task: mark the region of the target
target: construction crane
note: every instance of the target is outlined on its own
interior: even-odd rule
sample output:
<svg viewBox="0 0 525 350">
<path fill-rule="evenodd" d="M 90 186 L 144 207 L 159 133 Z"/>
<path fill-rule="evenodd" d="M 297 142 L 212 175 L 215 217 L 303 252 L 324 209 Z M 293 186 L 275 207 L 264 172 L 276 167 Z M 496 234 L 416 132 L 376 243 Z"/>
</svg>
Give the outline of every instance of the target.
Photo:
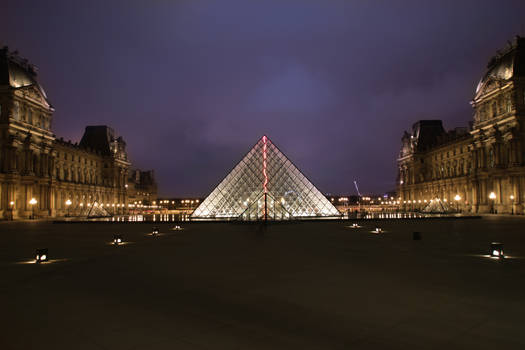
<svg viewBox="0 0 525 350">
<path fill-rule="evenodd" d="M 358 187 L 357 182 L 358 181 L 354 180 L 354 184 L 357 191 L 358 196 L 361 197 L 363 196 L 361 194 Z"/>
</svg>

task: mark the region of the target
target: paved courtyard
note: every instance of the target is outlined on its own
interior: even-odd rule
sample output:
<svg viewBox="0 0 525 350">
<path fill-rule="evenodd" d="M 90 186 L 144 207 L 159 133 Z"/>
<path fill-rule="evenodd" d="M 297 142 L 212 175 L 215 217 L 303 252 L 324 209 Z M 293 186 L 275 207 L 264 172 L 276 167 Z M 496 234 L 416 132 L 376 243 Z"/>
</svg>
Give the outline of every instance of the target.
<svg viewBox="0 0 525 350">
<path fill-rule="evenodd" d="M 185 224 L 182 231 L 172 231 L 173 224 L 160 224 L 162 236 L 147 236 L 153 224 L 57 224 L 41 222 L 0 223 L 0 300 L 1 306 L 0 349 L 394 349 L 525 349 L 525 217 L 487 217 L 480 219 L 456 219 L 360 222 L 364 227 L 356 229 L 346 227 L 350 222 L 307 222 L 272 224 L 265 228 L 252 224 L 202 223 Z M 509 258 L 501 261 L 484 257 L 491 241 L 502 241 Z M 32 263 L 36 247 L 48 247 L 52 262 L 39 265 Z M 109 244 L 114 233 L 121 233 L 128 244 L 118 247 Z M 422 241 L 412 241 L 412 231 L 421 231 Z M 381 235 L 370 233 L 378 224 L 385 230 Z"/>
</svg>

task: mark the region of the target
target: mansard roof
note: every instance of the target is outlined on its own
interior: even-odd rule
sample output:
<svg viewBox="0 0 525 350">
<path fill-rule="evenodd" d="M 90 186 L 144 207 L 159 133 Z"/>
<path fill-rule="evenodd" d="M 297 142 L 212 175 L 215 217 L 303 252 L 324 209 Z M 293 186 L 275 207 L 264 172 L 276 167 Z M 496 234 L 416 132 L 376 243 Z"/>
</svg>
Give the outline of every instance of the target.
<svg viewBox="0 0 525 350">
<path fill-rule="evenodd" d="M 490 59 L 487 65 L 487 70 L 477 86 L 475 94 L 477 98 L 484 94 L 487 90 L 491 91 L 492 89 L 485 88 L 493 82 L 505 83 L 512 79 L 520 77 L 525 78 L 525 39 L 516 35 L 516 38 L 503 49 L 498 51 L 496 55 Z"/>
<path fill-rule="evenodd" d="M 467 127 L 457 127 L 454 129 L 447 131 L 444 128 L 441 120 L 420 120 L 413 124 L 411 132 L 405 132 L 402 138 L 402 145 L 399 157 L 400 158 L 416 153 L 430 151 L 447 144 L 471 137 L 471 136 Z"/>
<path fill-rule="evenodd" d="M 115 133 L 113 129 L 105 125 L 100 125 L 96 126 L 87 126 L 79 145 L 83 148 L 91 149 L 103 155 L 117 157 L 127 162 L 127 157 L 125 149 L 126 144 L 122 137 L 115 137 Z"/>
<path fill-rule="evenodd" d="M 51 107 L 51 105 L 44 90 L 37 79 L 37 67 L 29 63 L 28 60 L 19 56 L 17 51 L 11 52 L 9 51 L 7 45 L 0 50 L 0 86 L 8 86 L 14 89 L 21 89 L 35 87 L 47 104 Z"/>
</svg>

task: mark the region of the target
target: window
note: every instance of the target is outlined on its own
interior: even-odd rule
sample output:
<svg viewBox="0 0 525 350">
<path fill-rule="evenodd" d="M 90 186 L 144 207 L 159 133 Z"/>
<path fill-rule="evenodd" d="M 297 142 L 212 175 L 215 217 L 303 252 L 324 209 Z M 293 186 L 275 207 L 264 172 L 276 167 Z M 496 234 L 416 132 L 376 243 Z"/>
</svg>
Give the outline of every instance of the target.
<svg viewBox="0 0 525 350">
<path fill-rule="evenodd" d="M 16 100 L 14 103 L 13 114 L 13 116 L 15 120 L 19 120 L 20 114 L 20 107 L 18 102 Z"/>
<path fill-rule="evenodd" d="M 510 95 L 507 95 L 505 99 L 505 102 L 506 112 L 511 112 L 511 106 L 512 108 L 511 101 Z"/>
</svg>

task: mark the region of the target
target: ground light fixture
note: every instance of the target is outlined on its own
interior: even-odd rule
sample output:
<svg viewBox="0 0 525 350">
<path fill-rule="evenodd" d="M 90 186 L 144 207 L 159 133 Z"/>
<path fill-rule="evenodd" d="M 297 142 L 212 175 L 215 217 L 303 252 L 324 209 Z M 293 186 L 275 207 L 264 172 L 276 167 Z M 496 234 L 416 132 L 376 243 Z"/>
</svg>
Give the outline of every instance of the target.
<svg viewBox="0 0 525 350">
<path fill-rule="evenodd" d="M 381 227 L 376 227 L 374 231 L 371 232 L 376 233 L 380 234 L 378 233 L 383 233 L 383 231 Z"/>
<path fill-rule="evenodd" d="M 118 234 L 115 234 L 113 240 L 113 244 L 117 246 L 122 244 L 123 242 L 123 240 L 122 235 Z"/>
<path fill-rule="evenodd" d="M 48 248 L 40 248 L 38 249 L 36 249 L 36 254 L 35 252 L 36 258 L 36 263 L 41 263 L 49 260 Z"/>
<path fill-rule="evenodd" d="M 494 258 L 504 258 L 503 245 L 502 243 L 498 242 L 492 242 L 490 245 L 490 256 Z"/>
<path fill-rule="evenodd" d="M 174 230 L 182 230 L 182 227 L 180 225 L 176 225 L 171 229 Z"/>
<path fill-rule="evenodd" d="M 360 226 L 356 223 L 354 223 L 349 227 L 354 228 L 359 228 Z"/>
<path fill-rule="evenodd" d="M 158 235 L 160 232 L 159 228 L 158 226 L 154 226 L 152 230 L 152 233 L 150 233 L 154 236 Z"/>
</svg>

